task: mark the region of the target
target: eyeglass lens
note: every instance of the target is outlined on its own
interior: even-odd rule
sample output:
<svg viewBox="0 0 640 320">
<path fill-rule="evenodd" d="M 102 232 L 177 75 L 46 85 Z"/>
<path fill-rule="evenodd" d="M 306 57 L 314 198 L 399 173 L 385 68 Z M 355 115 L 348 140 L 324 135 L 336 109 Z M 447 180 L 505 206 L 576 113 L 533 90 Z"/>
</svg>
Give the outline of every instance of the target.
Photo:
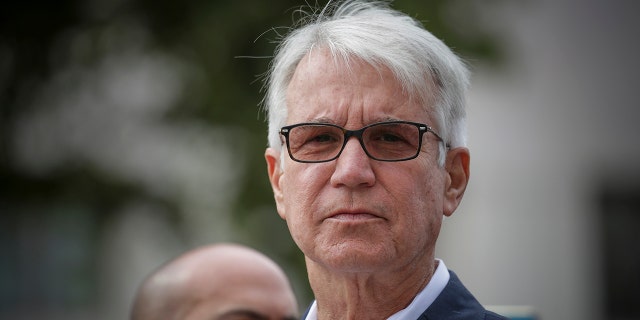
<svg viewBox="0 0 640 320">
<path fill-rule="evenodd" d="M 352 135 L 357 136 L 366 153 L 374 159 L 392 161 L 415 157 L 419 151 L 421 140 L 421 131 L 415 124 L 403 123 L 382 123 L 372 125 L 356 131 L 347 131 L 337 126 L 322 124 L 307 124 L 291 128 L 288 134 L 288 146 L 291 154 L 296 160 L 305 161 L 328 161 L 338 156 L 345 145 L 345 137 Z"/>
</svg>

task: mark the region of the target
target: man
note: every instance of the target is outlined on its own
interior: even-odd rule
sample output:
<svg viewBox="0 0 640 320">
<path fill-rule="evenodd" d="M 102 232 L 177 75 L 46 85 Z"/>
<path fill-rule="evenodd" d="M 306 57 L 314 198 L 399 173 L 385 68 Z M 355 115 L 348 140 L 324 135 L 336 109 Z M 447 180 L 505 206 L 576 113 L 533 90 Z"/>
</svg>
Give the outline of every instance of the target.
<svg viewBox="0 0 640 320">
<path fill-rule="evenodd" d="M 269 176 L 279 214 L 286 222 L 294 240 L 304 254 L 310 283 L 315 299 L 306 314 L 306 319 L 505 319 L 484 309 L 434 253 L 443 218 L 452 215 L 461 201 L 469 178 L 469 152 L 465 145 L 465 95 L 468 84 L 468 73 L 465 66 L 451 50 L 414 20 L 382 3 L 370 3 L 355 0 L 332 4 L 285 37 L 278 47 L 268 76 L 265 103 L 269 121 L 269 146 L 265 153 Z"/>
<path fill-rule="evenodd" d="M 277 264 L 261 253 L 247 247 L 231 244 L 219 244 L 203 247 L 190 251 L 168 263 L 150 275 L 142 284 L 137 294 L 132 311 L 131 320 L 159 320 L 163 319 L 182 320 L 288 320 L 295 319 L 298 314 L 296 300 L 286 275 Z"/>
</svg>

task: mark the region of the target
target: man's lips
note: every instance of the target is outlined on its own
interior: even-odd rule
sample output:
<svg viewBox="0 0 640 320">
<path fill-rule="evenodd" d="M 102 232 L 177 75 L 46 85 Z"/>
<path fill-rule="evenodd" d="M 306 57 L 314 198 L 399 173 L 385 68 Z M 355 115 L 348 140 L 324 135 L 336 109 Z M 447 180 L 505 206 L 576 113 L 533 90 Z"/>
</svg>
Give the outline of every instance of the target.
<svg viewBox="0 0 640 320">
<path fill-rule="evenodd" d="M 380 216 L 370 213 L 362 211 L 364 212 L 338 212 L 331 215 L 326 218 L 330 220 L 347 221 L 361 221 L 375 219 L 383 219 Z"/>
</svg>

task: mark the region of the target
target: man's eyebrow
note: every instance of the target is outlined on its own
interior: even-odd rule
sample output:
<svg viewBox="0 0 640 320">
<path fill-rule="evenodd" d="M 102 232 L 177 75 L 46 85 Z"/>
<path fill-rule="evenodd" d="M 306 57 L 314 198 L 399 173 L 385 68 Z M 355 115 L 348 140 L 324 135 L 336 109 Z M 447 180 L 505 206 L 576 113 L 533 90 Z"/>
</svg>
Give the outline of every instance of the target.
<svg viewBox="0 0 640 320">
<path fill-rule="evenodd" d="M 246 309 L 237 309 L 235 310 L 231 310 L 224 313 L 219 316 L 213 320 L 230 320 L 237 319 L 237 317 L 244 317 L 241 319 L 262 320 L 269 320 L 269 317 L 254 311 Z"/>
<path fill-rule="evenodd" d="M 335 124 L 335 120 L 334 122 L 332 119 L 325 117 L 322 117 L 318 118 L 308 119 L 304 122 L 312 123 L 325 124 Z"/>
<path fill-rule="evenodd" d="M 389 116 L 385 116 L 383 117 L 375 118 L 372 123 L 386 122 L 393 121 L 400 121 L 402 120 L 394 117 Z"/>
<path fill-rule="evenodd" d="M 244 309 L 239 309 L 235 310 L 231 310 L 222 314 L 214 319 L 212 320 L 232 320 L 237 318 L 235 317 L 242 317 L 242 319 L 261 320 L 272 320 L 267 316 L 259 313 L 252 310 Z M 275 320 L 298 320 L 298 317 L 293 315 L 289 315 L 291 316 L 286 316 Z"/>
<path fill-rule="evenodd" d="M 304 122 L 312 123 L 325 124 L 336 124 L 336 122 L 332 119 L 325 117 L 321 117 L 319 118 L 308 119 Z M 374 120 L 369 123 L 389 122 L 390 121 L 400 121 L 402 120 L 395 117 L 387 116 L 383 116 L 385 117 L 381 117 L 373 119 Z"/>
</svg>

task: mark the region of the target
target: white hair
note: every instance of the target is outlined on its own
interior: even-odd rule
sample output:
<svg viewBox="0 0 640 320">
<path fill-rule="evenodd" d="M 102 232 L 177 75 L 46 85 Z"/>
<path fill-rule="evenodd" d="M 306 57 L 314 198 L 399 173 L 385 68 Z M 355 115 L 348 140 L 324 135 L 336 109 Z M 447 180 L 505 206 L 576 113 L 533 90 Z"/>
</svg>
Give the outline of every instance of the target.
<svg viewBox="0 0 640 320">
<path fill-rule="evenodd" d="M 327 48 L 336 61 L 341 60 L 349 70 L 349 58 L 358 58 L 376 67 L 383 66 L 389 68 L 410 98 L 418 100 L 427 109 L 432 102 L 435 114 L 436 122 L 435 127 L 447 145 L 452 147 L 466 146 L 466 93 L 469 83 L 469 73 L 464 63 L 444 43 L 422 27 L 421 23 L 405 14 L 390 8 L 387 2 L 370 2 L 359 0 L 348 0 L 335 3 L 331 2 L 317 14 L 306 13 L 299 28 L 293 29 L 278 45 L 266 79 L 266 95 L 263 102 L 268 116 L 268 136 L 269 146 L 277 150 L 283 147 L 279 133 L 279 129 L 286 124 L 287 116 L 286 91 L 300 60 L 315 48 Z M 444 164 L 444 144 L 441 144 L 439 163 Z M 431 92 L 434 85 L 437 89 L 435 95 Z"/>
</svg>

